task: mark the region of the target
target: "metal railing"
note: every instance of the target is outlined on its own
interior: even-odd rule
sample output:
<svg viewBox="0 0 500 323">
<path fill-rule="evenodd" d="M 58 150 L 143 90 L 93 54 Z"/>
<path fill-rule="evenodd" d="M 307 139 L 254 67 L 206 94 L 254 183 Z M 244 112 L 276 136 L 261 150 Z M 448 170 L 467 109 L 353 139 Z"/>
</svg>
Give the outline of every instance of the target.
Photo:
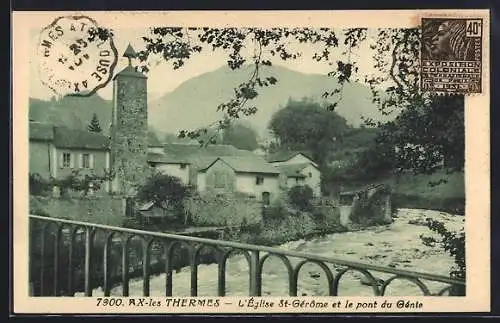
<svg viewBox="0 0 500 323">
<path fill-rule="evenodd" d="M 465 282 L 449 277 L 398 269 L 291 251 L 270 247 L 218 240 L 116 227 L 34 215 L 30 215 L 30 283 L 37 285 L 34 296 L 73 296 L 78 289 L 76 282 L 76 272 L 81 272 L 84 295 L 91 296 L 94 288 L 101 286 L 105 296 L 110 296 L 113 283 L 122 285 L 122 296 L 129 296 L 129 284 L 131 271 L 129 246 L 133 238 L 140 238 L 139 276 L 143 279 L 142 296 L 150 296 L 151 256 L 154 245 L 161 244 L 163 252 L 163 260 L 153 263 L 162 267 L 157 273 L 165 273 L 165 296 L 172 296 L 173 249 L 184 246 L 187 256 L 186 263 L 190 268 L 190 296 L 198 296 L 198 269 L 200 254 L 203 249 L 212 249 L 212 255 L 218 267 L 218 296 L 226 296 L 226 263 L 229 257 L 237 253 L 242 254 L 249 263 L 249 296 L 260 296 L 262 289 L 262 269 L 267 259 L 272 256 L 279 258 L 283 262 L 288 274 L 288 287 L 290 296 L 297 296 L 299 272 L 306 263 L 316 264 L 324 271 L 328 284 L 328 295 L 338 296 L 340 280 L 347 272 L 354 271 L 362 274 L 376 296 L 383 296 L 391 283 L 396 280 L 406 280 L 416 285 L 425 296 L 460 295 L 465 292 Z M 122 269 L 113 276 L 112 266 L 117 263 L 111 260 L 112 256 L 111 247 L 118 240 L 121 245 L 120 265 Z M 99 232 L 104 234 L 101 263 L 95 250 L 102 250 L 95 244 L 95 235 Z M 425 281 L 444 283 L 445 287 L 432 294 Z M 383 281 L 374 276 L 372 272 L 392 275 Z M 76 253 L 80 242 L 84 251 L 82 256 Z M 47 239 L 51 235 L 53 249 L 48 248 Z M 289 258 L 300 259 L 294 266 Z M 67 259 L 62 261 L 63 249 L 67 249 L 64 255 Z M 100 278 L 95 278 L 96 272 L 101 272 Z M 102 268 L 97 268 L 95 263 L 100 263 Z M 338 269 L 332 271 L 332 265 Z"/>
</svg>

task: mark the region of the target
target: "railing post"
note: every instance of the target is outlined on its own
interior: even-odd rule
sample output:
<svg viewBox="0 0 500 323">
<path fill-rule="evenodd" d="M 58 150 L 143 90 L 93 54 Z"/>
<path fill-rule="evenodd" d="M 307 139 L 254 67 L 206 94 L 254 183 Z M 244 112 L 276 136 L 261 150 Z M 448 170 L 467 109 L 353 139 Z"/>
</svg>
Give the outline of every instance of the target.
<svg viewBox="0 0 500 323">
<path fill-rule="evenodd" d="M 59 275 L 59 250 L 62 230 L 62 226 L 60 223 L 57 228 L 55 235 L 54 248 L 54 262 L 53 283 L 53 288 L 54 296 L 60 296 L 59 289 L 59 281 L 58 283 Z"/>
<path fill-rule="evenodd" d="M 165 296 L 172 296 L 172 263 L 171 259 L 172 253 L 172 243 L 168 241 L 164 241 L 163 244 L 164 251 L 165 257 Z"/>
<path fill-rule="evenodd" d="M 45 240 L 46 224 L 42 224 L 41 226 L 40 243 L 40 296 L 44 296 L 44 290 L 45 270 L 45 252 L 46 242 Z"/>
<path fill-rule="evenodd" d="M 225 255 L 222 251 L 221 253 L 218 262 L 218 296 L 225 296 L 226 282 L 226 260 L 227 260 Z"/>
<path fill-rule="evenodd" d="M 250 255 L 251 262 L 250 265 L 250 296 L 261 296 L 261 274 L 260 270 L 259 251 L 252 251 Z"/>
<path fill-rule="evenodd" d="M 110 271 L 109 267 L 110 248 L 110 244 L 112 244 L 113 234 L 114 233 L 110 233 L 107 237 L 105 243 L 103 253 L 103 267 L 104 283 L 103 281 L 104 286 L 103 290 L 104 294 L 105 297 L 110 296 L 110 288 L 111 290 L 110 281 Z"/>
<path fill-rule="evenodd" d="M 70 236 L 68 250 L 68 287 L 67 285 L 68 291 L 67 290 L 68 296 L 74 296 L 73 283 L 73 274 L 74 272 L 73 263 L 75 239 L 75 236 L 77 229 L 76 229 L 72 227 L 70 229 Z"/>
<path fill-rule="evenodd" d="M 93 275 L 92 270 L 92 259 L 93 237 L 93 230 L 90 226 L 86 228 L 85 235 L 86 236 L 85 241 L 85 296 L 92 296 Z"/>
<path fill-rule="evenodd" d="M 150 275 L 149 271 L 150 257 L 150 250 L 149 245 L 150 245 L 149 241 L 145 240 L 144 242 L 143 240 L 143 296 L 149 296 L 150 294 Z"/>
<path fill-rule="evenodd" d="M 195 249 L 193 245 L 190 249 L 190 258 L 191 286 L 190 295 L 193 296 L 197 296 L 198 282 L 198 277 L 197 252 L 196 247 Z"/>
<path fill-rule="evenodd" d="M 129 280 L 128 276 L 129 272 L 128 251 L 128 244 L 129 240 L 127 235 L 125 235 L 122 239 L 122 296 L 126 297 L 129 296 Z"/>
</svg>

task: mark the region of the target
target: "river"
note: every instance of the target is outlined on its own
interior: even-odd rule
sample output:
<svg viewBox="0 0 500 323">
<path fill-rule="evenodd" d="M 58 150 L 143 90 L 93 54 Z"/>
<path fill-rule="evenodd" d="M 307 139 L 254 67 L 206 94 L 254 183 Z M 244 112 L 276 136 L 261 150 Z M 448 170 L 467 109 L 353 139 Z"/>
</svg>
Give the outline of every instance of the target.
<svg viewBox="0 0 500 323">
<path fill-rule="evenodd" d="M 460 230 L 464 225 L 464 217 L 431 210 L 400 209 L 394 222 L 390 225 L 371 228 L 359 231 L 332 234 L 306 241 L 302 240 L 290 242 L 276 247 L 288 250 L 328 257 L 332 257 L 377 265 L 448 276 L 454 260 L 439 246 L 428 247 L 423 244 L 420 238 L 421 233 L 432 237 L 432 232 L 424 226 L 415 224 L 415 221 L 431 218 L 442 221 L 452 230 Z M 262 276 L 262 295 L 283 296 L 288 295 L 288 281 L 286 269 L 278 258 L 270 257 L 264 264 Z M 247 260 L 239 254 L 230 258 L 227 263 L 226 282 L 226 296 L 247 296 L 249 289 L 249 272 Z M 328 295 L 325 275 L 316 264 L 306 264 L 299 273 L 298 295 Z M 373 296 L 372 288 L 363 284 L 362 274 L 350 271 L 340 280 L 339 296 Z M 217 296 L 217 265 L 198 265 L 198 296 Z M 189 296 L 190 288 L 190 268 L 186 267 L 173 274 L 173 296 Z M 386 295 L 397 296 L 421 295 L 420 289 L 410 282 L 403 280 L 396 280 L 387 288 Z M 151 296 L 163 296 L 165 288 L 165 275 L 151 276 Z M 129 282 L 131 296 L 142 296 L 142 279 L 134 279 Z M 446 285 L 439 283 L 426 281 L 427 286 L 433 293 Z M 121 285 L 111 290 L 111 295 L 121 295 Z M 387 279 L 390 275 L 372 272 L 376 278 Z M 102 295 L 102 290 L 94 290 L 94 296 Z M 299 259 L 290 258 L 293 266 Z M 334 274 L 339 268 L 333 268 Z"/>
</svg>

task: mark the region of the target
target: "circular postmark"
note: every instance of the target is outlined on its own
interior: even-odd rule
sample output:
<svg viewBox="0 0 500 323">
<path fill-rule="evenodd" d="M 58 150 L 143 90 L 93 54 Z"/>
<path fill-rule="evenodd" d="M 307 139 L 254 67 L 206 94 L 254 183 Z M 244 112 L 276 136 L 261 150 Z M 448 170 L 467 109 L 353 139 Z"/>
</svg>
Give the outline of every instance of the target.
<svg viewBox="0 0 500 323">
<path fill-rule="evenodd" d="M 117 63 L 118 54 L 110 34 L 103 36 L 98 35 L 101 29 L 94 20 L 86 16 L 64 16 L 56 19 L 41 31 L 37 51 L 39 63 L 39 72 L 42 83 L 49 87 L 58 95 L 90 96 L 103 87 L 112 79 L 113 71 Z"/>
</svg>

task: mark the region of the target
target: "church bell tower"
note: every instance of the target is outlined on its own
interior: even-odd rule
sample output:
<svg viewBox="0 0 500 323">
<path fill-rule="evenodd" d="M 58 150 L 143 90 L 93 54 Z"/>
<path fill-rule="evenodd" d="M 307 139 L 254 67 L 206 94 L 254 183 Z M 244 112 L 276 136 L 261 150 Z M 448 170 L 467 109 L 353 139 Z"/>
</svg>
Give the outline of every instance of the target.
<svg viewBox="0 0 500 323">
<path fill-rule="evenodd" d="M 147 117 L 147 77 L 136 69 L 133 65 L 137 55 L 130 43 L 122 56 L 128 59 L 128 66 L 114 76 L 113 81 L 113 104 L 111 130 L 111 161 L 112 169 L 115 175 L 112 185 L 112 191 L 119 194 L 129 195 L 133 195 L 136 186 L 143 177 L 147 166 L 147 137 L 148 130 Z"/>
</svg>

